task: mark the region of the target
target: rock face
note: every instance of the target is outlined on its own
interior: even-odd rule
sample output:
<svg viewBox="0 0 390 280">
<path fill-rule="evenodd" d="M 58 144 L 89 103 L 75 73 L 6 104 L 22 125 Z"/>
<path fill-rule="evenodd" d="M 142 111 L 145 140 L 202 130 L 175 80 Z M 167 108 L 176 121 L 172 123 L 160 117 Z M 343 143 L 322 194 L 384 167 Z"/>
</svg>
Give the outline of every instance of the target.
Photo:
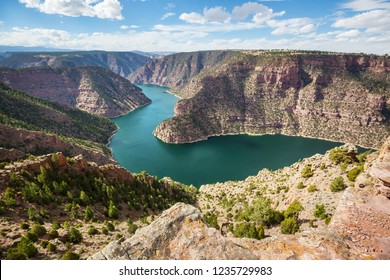
<svg viewBox="0 0 390 280">
<path fill-rule="evenodd" d="M 33 96 L 59 103 L 82 110 L 95 115 L 106 117 L 113 117 L 125 114 L 141 106 L 147 105 L 151 102 L 142 92 L 139 88 L 132 84 L 127 80 L 115 74 L 111 71 L 98 67 L 77 67 L 75 68 L 28 68 L 16 70 L 5 68 L 0 68 L 0 80 L 10 87 L 27 93 Z"/>
<path fill-rule="evenodd" d="M 74 144 L 65 141 L 58 136 L 36 131 L 30 131 L 22 129 L 18 129 L 2 125 L 0 125 L 0 145 L 4 147 L 9 147 L 13 149 L 0 148 L 0 161 L 15 161 L 24 158 L 28 153 L 36 155 L 39 155 L 56 152 L 61 152 L 68 156 L 75 156 L 82 154 L 86 160 L 95 162 L 102 165 L 115 162 L 110 155 L 105 154 L 101 149 Z"/>
<path fill-rule="evenodd" d="M 208 228 L 202 219 L 200 211 L 193 206 L 181 203 L 178 203 L 171 208 L 165 211 L 158 219 L 148 226 L 138 230 L 135 235 L 126 240 L 114 241 L 101 251 L 93 255 L 90 259 L 106 259 L 110 260 L 117 259 L 222 259 L 256 259 L 255 255 L 223 237 L 216 229 Z"/>
<path fill-rule="evenodd" d="M 349 142 L 363 146 L 378 148 L 389 133 L 388 126 L 388 113 L 386 102 L 390 96 L 390 59 L 384 56 L 274 52 L 253 52 L 236 53 L 215 68 L 205 71 L 194 77 L 175 94 L 190 98 L 181 100 L 176 104 L 174 117 L 161 123 L 154 131 L 155 136 L 167 143 L 183 143 L 199 141 L 215 135 L 236 134 L 251 134 L 255 135 L 272 134 L 298 135 L 344 142 Z M 158 78 L 152 82 L 159 82 Z"/>
<path fill-rule="evenodd" d="M 30 96 L 22 92 L 11 89 L 0 83 L 0 147 L 7 148 L 0 153 L 0 157 L 5 161 L 21 159 L 28 153 L 35 155 L 40 155 L 52 152 L 62 152 L 67 156 L 75 156 L 83 153 L 88 160 L 100 163 L 112 162 L 110 150 L 105 146 L 109 141 L 109 139 L 117 127 L 113 122 L 107 119 L 94 116 L 80 110 L 54 103 Z M 12 151 L 9 149 L 17 149 Z"/>
<path fill-rule="evenodd" d="M 166 211 L 154 222 L 148 226 L 138 230 L 131 238 L 112 242 L 103 249 L 89 258 L 95 260 L 107 260 L 128 259 L 132 260 L 149 259 L 206 259 L 210 260 L 227 259 L 239 260 L 244 259 L 358 259 L 363 257 L 358 252 L 348 247 L 341 236 L 334 236 L 331 232 L 310 231 L 294 236 L 280 236 L 259 240 L 244 238 L 227 238 L 214 228 L 208 228 L 197 209 L 189 205 L 179 203 Z"/>
<path fill-rule="evenodd" d="M 93 51 L 88 51 L 84 52 L 61 52 L 51 53 L 43 52 L 45 53 L 24 52 L 20 53 L 16 52 L 10 52 L 5 54 L 3 59 L 0 62 L 0 66 L 13 68 L 47 67 L 45 66 L 56 67 L 65 67 L 88 66 L 97 66 L 109 69 L 115 73 L 124 77 L 128 77 L 129 75 L 147 62 L 150 58 L 131 52 L 115 52 Z"/>
<path fill-rule="evenodd" d="M 159 59 L 153 59 L 147 62 L 146 65 L 136 71 L 129 76 L 129 80 L 134 83 L 142 83 L 157 84 L 159 85 L 173 88 L 182 86 L 193 77 L 197 75 L 201 72 L 213 67 L 230 56 L 235 52 L 229 51 L 201 51 L 199 52 L 181 53 L 169 55 Z"/>
</svg>

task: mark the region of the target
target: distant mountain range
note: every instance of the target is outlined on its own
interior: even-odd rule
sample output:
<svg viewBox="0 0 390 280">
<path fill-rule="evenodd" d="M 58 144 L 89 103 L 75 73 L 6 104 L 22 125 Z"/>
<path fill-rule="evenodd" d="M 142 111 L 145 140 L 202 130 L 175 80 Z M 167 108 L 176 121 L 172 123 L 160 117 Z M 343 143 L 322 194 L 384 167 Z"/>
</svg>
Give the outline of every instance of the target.
<svg viewBox="0 0 390 280">
<path fill-rule="evenodd" d="M 10 52 L 4 53 L 2 59 L 0 59 L 0 66 L 11 68 L 23 68 L 49 66 L 52 67 L 65 67 L 88 66 L 97 66 L 109 69 L 115 73 L 127 78 L 132 72 L 133 72 L 146 63 L 151 58 L 131 52 L 116 52 L 94 51 L 85 51 L 63 52 L 56 51 L 58 52 Z"/>
</svg>

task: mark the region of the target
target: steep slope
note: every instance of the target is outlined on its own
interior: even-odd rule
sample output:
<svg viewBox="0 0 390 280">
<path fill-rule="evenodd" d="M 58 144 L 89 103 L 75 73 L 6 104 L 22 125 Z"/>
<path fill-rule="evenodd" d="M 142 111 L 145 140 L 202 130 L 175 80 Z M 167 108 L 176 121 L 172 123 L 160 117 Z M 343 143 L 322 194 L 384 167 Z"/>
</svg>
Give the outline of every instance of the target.
<svg viewBox="0 0 390 280">
<path fill-rule="evenodd" d="M 131 52 L 116 52 L 94 51 L 88 51 L 82 52 L 78 51 L 76 52 L 9 52 L 5 53 L 4 58 L 0 62 L 0 66 L 11 68 L 41 67 L 45 66 L 56 67 L 96 66 L 98 66 L 109 69 L 115 73 L 125 77 L 129 76 L 133 72 L 146 63 L 149 59 L 148 57 Z"/>
<path fill-rule="evenodd" d="M 139 230 L 130 238 L 114 241 L 90 257 L 92 259 L 304 259 L 390 259 L 390 174 L 389 170 L 390 158 L 390 137 L 378 153 L 356 155 L 356 146 L 346 145 L 332 150 L 323 155 L 317 155 L 277 171 L 261 170 L 258 175 L 250 177 L 243 181 L 206 185 L 201 188 L 197 198 L 197 208 L 180 203 L 165 211 L 153 223 Z M 331 191 L 332 181 L 339 176 L 350 186 L 335 192 Z M 265 234 L 255 235 L 259 228 L 265 229 Z M 356 173 L 350 171 L 358 168 L 362 173 L 356 178 Z M 302 172 L 309 165 L 313 174 Z M 278 226 L 276 219 L 279 214 L 283 220 Z M 298 187 L 297 181 L 303 181 L 306 186 Z M 297 224 L 284 222 L 296 219 Z M 286 227 L 294 232 L 285 231 Z M 265 197 L 271 198 L 268 203 Z"/>
<path fill-rule="evenodd" d="M 146 65 L 140 68 L 129 76 L 129 80 L 134 83 L 142 83 L 155 84 L 173 88 L 178 87 L 184 84 L 193 77 L 205 70 L 214 66 L 229 57 L 235 52 L 232 51 L 198 51 L 200 52 L 179 53 L 165 56 L 158 59 L 153 59 L 147 62 Z"/>
<path fill-rule="evenodd" d="M 55 68 L 41 67 L 43 68 L 26 68 L 17 70 L 6 68 L 0 68 L 0 81 L 15 89 L 25 92 L 33 96 L 70 106 L 98 116 L 111 117 L 125 114 L 141 106 L 147 105 L 151 102 L 142 92 L 139 88 L 132 84 L 127 80 L 109 70 L 98 67 Z"/>
<path fill-rule="evenodd" d="M 25 153 L 40 154 L 57 151 L 62 151 L 68 155 L 76 155 L 82 152 L 90 160 L 94 159 L 98 162 L 107 162 L 111 160 L 107 156 L 111 153 L 105 146 L 108 142 L 111 135 L 116 129 L 115 124 L 109 120 L 99 117 L 93 116 L 85 112 L 62 105 L 39 99 L 26 94 L 22 92 L 11 89 L 4 84 L 0 84 L 0 146 L 8 149 L 13 148 L 23 151 Z"/>
<path fill-rule="evenodd" d="M 389 134 L 387 101 L 390 97 L 390 59 L 385 56 L 337 54 L 300 52 L 248 51 L 233 56 L 217 67 L 203 72 L 193 78 L 175 94 L 184 97 L 192 97 L 178 102 L 175 107 L 175 116 L 159 125 L 153 134 L 166 143 L 184 143 L 204 140 L 213 135 L 236 134 L 275 134 L 298 135 L 344 142 L 351 142 L 362 146 L 378 148 L 385 137 Z"/>
<path fill-rule="evenodd" d="M 196 189 L 182 185 L 169 179 L 158 179 L 145 173 L 133 174 L 118 165 L 110 164 L 100 166 L 93 162 L 88 162 L 81 156 L 66 158 L 61 152 L 38 157 L 31 157 L 27 160 L 0 165 L 0 228 L 1 232 L 0 241 L 0 259 L 21 259 L 25 258 L 42 259 L 59 259 L 71 251 L 81 258 L 85 258 L 93 252 L 102 248 L 109 242 L 131 234 L 141 223 L 137 220 L 147 221 L 145 215 L 157 214 L 178 202 L 193 203 Z"/>
</svg>

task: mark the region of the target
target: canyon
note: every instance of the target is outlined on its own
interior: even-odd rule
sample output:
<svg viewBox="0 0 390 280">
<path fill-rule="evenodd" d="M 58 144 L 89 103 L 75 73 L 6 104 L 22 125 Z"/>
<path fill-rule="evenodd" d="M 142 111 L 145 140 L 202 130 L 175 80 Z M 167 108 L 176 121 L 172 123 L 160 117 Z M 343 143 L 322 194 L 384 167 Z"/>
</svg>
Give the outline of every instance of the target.
<svg viewBox="0 0 390 280">
<path fill-rule="evenodd" d="M 142 92 L 140 89 L 121 76 L 117 75 L 111 71 L 100 67 L 84 66 L 83 67 L 63 68 L 55 68 L 45 67 L 16 69 L 4 68 L 0 68 L 0 81 L 12 88 L 25 92 L 33 96 L 62 104 L 85 111 L 94 115 L 106 117 L 114 117 L 125 114 L 141 106 L 147 105 L 151 102 Z"/>
<path fill-rule="evenodd" d="M 181 56 L 173 55 L 162 58 L 158 63 L 144 67 L 132 74 L 131 80 L 139 82 L 150 82 L 172 87 L 170 91 L 183 98 L 176 104 L 174 117 L 163 122 L 155 129 L 154 135 L 166 143 L 188 143 L 203 140 L 215 135 L 246 134 L 254 135 L 275 134 L 296 135 L 357 144 L 365 147 L 378 148 L 389 132 L 388 125 L 388 108 L 390 77 L 390 59 L 386 56 L 290 51 L 236 51 L 222 57 L 216 52 L 214 63 L 209 67 L 199 67 L 197 61 L 187 54 Z M 180 76 L 180 82 L 172 78 Z M 196 73 L 190 69 L 199 69 Z"/>
</svg>

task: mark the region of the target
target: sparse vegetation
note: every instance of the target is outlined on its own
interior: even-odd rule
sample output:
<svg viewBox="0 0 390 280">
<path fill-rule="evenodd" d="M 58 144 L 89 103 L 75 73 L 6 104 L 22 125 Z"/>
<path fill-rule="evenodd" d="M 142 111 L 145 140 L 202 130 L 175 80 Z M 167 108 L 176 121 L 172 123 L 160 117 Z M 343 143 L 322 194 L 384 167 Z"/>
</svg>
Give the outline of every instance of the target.
<svg viewBox="0 0 390 280">
<path fill-rule="evenodd" d="M 259 240 L 264 238 L 265 237 L 264 232 L 264 227 L 260 225 L 256 226 L 255 223 L 248 222 L 244 222 L 237 225 L 236 226 L 234 230 L 234 235 L 235 237 L 244 238 L 242 237 L 258 239 Z"/>
<path fill-rule="evenodd" d="M 363 172 L 363 166 L 360 165 L 359 167 L 356 167 L 352 169 L 347 173 L 347 177 L 350 181 L 355 182 L 356 179 L 359 174 Z"/>
<path fill-rule="evenodd" d="M 81 233 L 77 228 L 73 227 L 71 227 L 68 232 L 68 237 L 67 241 L 71 243 L 78 244 L 82 242 L 83 238 Z"/>
<path fill-rule="evenodd" d="M 329 215 L 326 213 L 325 206 L 322 204 L 318 204 L 317 203 L 316 208 L 314 212 L 314 217 L 322 219 L 326 219 Z"/>
<path fill-rule="evenodd" d="M 299 226 L 298 221 L 296 217 L 292 216 L 293 217 L 289 217 L 282 221 L 280 225 L 281 231 L 281 233 L 286 234 L 294 234 L 299 231 Z"/>
<path fill-rule="evenodd" d="M 215 213 L 211 213 L 209 212 L 204 215 L 203 216 L 204 219 L 207 224 L 211 227 L 213 227 L 219 230 L 220 228 L 218 224 L 217 218 L 218 218 L 216 214 Z"/>
<path fill-rule="evenodd" d="M 307 178 L 312 177 L 314 173 L 313 174 L 312 167 L 310 165 L 306 165 L 303 169 L 301 173 L 301 175 L 303 178 Z"/>
<path fill-rule="evenodd" d="M 308 187 L 307 190 L 310 194 L 311 193 L 319 190 L 317 186 L 316 185 L 312 185 Z"/>
<path fill-rule="evenodd" d="M 340 177 L 335 178 L 330 185 L 330 190 L 333 192 L 338 192 L 343 190 L 348 187 L 347 186 L 344 181 L 343 177 L 339 176 Z"/>
<path fill-rule="evenodd" d="M 67 251 L 61 258 L 61 260 L 79 260 L 80 258 L 79 254 L 76 253 L 71 251 Z"/>
</svg>

